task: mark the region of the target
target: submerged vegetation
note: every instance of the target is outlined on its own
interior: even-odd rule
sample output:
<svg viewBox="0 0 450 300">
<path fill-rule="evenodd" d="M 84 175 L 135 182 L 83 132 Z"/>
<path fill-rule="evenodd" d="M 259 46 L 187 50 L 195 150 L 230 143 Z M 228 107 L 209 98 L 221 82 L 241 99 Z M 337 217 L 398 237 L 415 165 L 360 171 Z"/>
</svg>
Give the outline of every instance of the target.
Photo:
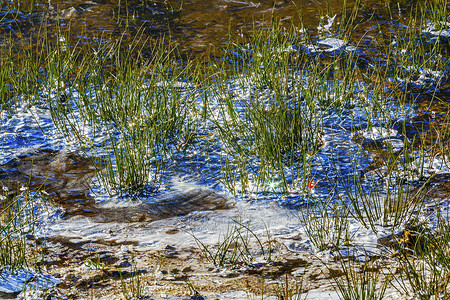
<svg viewBox="0 0 450 300">
<path fill-rule="evenodd" d="M 341 275 L 330 279 L 341 299 L 382 299 L 389 288 L 422 299 L 449 298 L 449 245 L 448 194 L 434 195 L 432 189 L 439 184 L 438 178 L 449 176 L 450 136 L 449 109 L 450 49 L 448 3 L 436 0 L 414 4 L 405 22 L 373 36 L 369 43 L 366 34 L 359 34 L 361 24 L 374 16 L 368 15 L 369 9 L 359 1 L 336 17 L 331 10 L 322 20 L 321 31 L 317 36 L 299 25 L 286 29 L 275 21 L 266 29 L 254 29 L 249 38 L 233 38 L 221 49 L 222 59 L 187 58 L 181 55 L 175 45 L 164 39 L 127 41 L 102 38 L 105 42 L 100 44 L 75 43 L 69 33 L 60 32 L 56 41 L 46 39 L 38 45 L 18 46 L 8 42 L 0 48 L 0 98 L 2 121 L 17 111 L 37 109 L 49 111 L 53 123 L 69 145 L 93 161 L 98 175 L 92 183 L 94 192 L 103 189 L 115 199 L 143 199 L 170 185 L 171 176 L 181 173 L 235 196 L 239 200 L 269 199 L 296 210 L 298 220 L 317 252 L 364 248 L 355 238 L 354 224 L 374 234 L 389 230 L 392 234 L 389 246 L 381 254 L 365 253 L 363 261 L 354 254 L 339 257 Z M 35 198 L 45 197 L 38 191 L 13 191 L 2 183 L 3 192 L 0 196 L 0 267 L 22 267 L 28 264 L 26 234 L 32 234 L 36 220 L 32 219 Z M 222 268 L 254 264 L 258 259 L 266 264 L 273 263 L 271 236 L 265 244 L 244 222 L 235 222 L 214 248 L 195 238 L 203 254 L 214 266 Z M 141 276 L 135 269 L 128 283 L 121 276 L 122 292 L 126 300 L 143 295 Z M 279 299 L 299 299 L 306 285 L 291 284 L 286 275 L 276 294 Z M 394 258 L 398 268 L 389 274 L 381 274 L 377 259 L 384 262 Z M 255 242 L 258 251 L 250 250 L 251 241 Z M 396 10 L 388 0 L 391 15 Z"/>
</svg>

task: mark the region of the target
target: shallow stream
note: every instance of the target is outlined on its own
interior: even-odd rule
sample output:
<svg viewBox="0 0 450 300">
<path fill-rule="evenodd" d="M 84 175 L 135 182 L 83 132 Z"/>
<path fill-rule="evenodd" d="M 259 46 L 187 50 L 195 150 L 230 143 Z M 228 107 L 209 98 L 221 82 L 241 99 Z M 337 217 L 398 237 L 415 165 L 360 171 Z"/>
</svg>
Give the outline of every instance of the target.
<svg viewBox="0 0 450 300">
<path fill-rule="evenodd" d="M 88 157 L 112 155 L 103 151 L 101 145 L 108 139 L 105 135 L 87 127 L 85 133 L 98 147 L 92 152 L 86 151 L 60 133 L 55 126 L 47 106 L 29 106 L 27 99 L 18 97 L 15 112 L 2 112 L 0 116 L 0 180 L 3 190 L 2 199 L 10 194 L 31 193 L 32 204 L 28 207 L 36 219 L 36 229 L 32 240 L 48 240 L 50 244 L 77 245 L 87 251 L 95 252 L 99 245 L 109 244 L 118 249 L 125 247 L 138 251 L 173 248 L 184 249 L 197 247 L 196 240 L 214 245 L 235 220 L 249 226 L 256 235 L 285 239 L 289 250 L 312 253 L 317 249 L 306 239 L 297 242 L 296 235 L 305 233 L 299 217 L 309 203 L 333 201 L 347 206 L 349 199 L 345 191 L 355 189 L 357 178 L 368 191 L 375 185 L 382 196 L 386 188 L 384 177 L 387 172 L 383 150 L 399 153 L 399 161 L 410 160 L 409 170 L 399 170 L 399 176 L 410 189 L 436 175 L 432 182 L 435 192 L 430 198 L 439 198 L 446 206 L 449 194 L 450 164 L 445 154 L 424 154 L 418 151 L 401 152 L 406 142 L 412 144 L 419 140 L 432 144 L 435 139 L 432 128 L 448 121 L 446 116 L 450 97 L 450 62 L 447 69 L 439 73 L 432 70 L 418 70 L 415 82 L 404 84 L 401 78 L 391 78 L 400 88 L 413 90 L 411 101 L 400 105 L 395 98 L 384 100 L 383 117 L 367 114 L 372 103 L 370 97 L 356 97 L 348 107 L 319 111 L 321 147 L 309 159 L 309 168 L 305 171 L 300 163 L 298 169 L 285 170 L 291 190 L 287 195 L 281 192 L 281 181 L 278 177 L 265 187 L 241 193 L 238 184 L 234 194 L 221 182 L 222 146 L 211 124 L 204 124 L 199 135 L 206 136 L 185 153 L 173 152 L 164 159 L 165 169 L 158 192 L 151 191 L 136 198 L 110 196 L 95 177 L 95 169 Z M 365 3 L 356 17 L 361 23 L 349 41 L 342 41 L 331 32 L 339 26 L 335 18 L 343 14 L 343 1 L 236 1 L 225 0 L 205 1 L 128 1 L 127 6 L 115 0 L 81 1 L 23 1 L 17 3 L 1 1 L 0 22 L 0 46 L 10 40 L 19 45 L 39 43 L 38 29 L 55 30 L 57 21 L 74 34 L 75 40 L 88 42 L 87 35 L 103 32 L 112 39 L 121 37 L 130 40 L 136 37 L 171 37 L 185 56 L 207 55 L 219 60 L 230 36 L 248 35 L 256 28 L 270 27 L 271 16 L 281 19 L 283 24 L 298 23 L 298 10 L 303 11 L 303 24 L 312 37 L 311 43 L 297 45 L 291 49 L 273 49 L 277 51 L 307 52 L 311 57 L 356 55 L 361 66 L 369 68 L 372 63 L 382 63 L 383 57 L 372 43 L 375 38 L 387 38 L 394 46 L 399 37 L 391 35 L 395 28 L 405 26 L 409 19 L 410 1 L 402 1 L 389 8 L 375 0 Z M 391 231 L 381 228 L 377 236 L 351 220 L 349 229 L 362 256 L 366 251 L 380 254 L 376 239 Z M 237 104 L 250 102 L 254 89 L 249 82 L 243 89 L 242 78 L 232 78 L 228 84 Z M 424 28 L 424 38 L 449 44 L 449 30 L 437 33 L 430 28 Z M 18 279 L 17 288 L 0 285 L 0 292 L 15 294 L 23 283 Z M 294 182 L 300 177 L 307 178 L 308 190 L 298 188 Z M 189 85 L 185 82 L 179 82 L 181 93 L 191 94 Z M 258 90 L 261 101 L 271 92 Z M 251 168 L 258 169 L 258 161 L 254 160 Z M 366 86 L 355 86 L 355 94 Z M 70 91 L 76 102 L 78 91 Z M 30 273 L 18 274 L 28 278 Z M 56 283 L 48 279 L 49 286 Z M 347 2 L 349 9 L 354 2 Z"/>
</svg>

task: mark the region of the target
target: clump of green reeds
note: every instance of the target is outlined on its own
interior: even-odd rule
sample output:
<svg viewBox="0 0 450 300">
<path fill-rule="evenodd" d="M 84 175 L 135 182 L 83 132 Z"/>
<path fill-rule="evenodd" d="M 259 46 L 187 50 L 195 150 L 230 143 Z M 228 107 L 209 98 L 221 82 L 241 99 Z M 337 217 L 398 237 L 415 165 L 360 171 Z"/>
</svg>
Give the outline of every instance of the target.
<svg viewBox="0 0 450 300">
<path fill-rule="evenodd" d="M 122 273 L 119 272 L 120 278 L 120 282 L 121 292 L 123 297 L 128 300 L 135 299 L 139 299 L 144 296 L 144 287 L 141 281 L 141 273 L 137 270 L 136 266 L 133 261 L 133 264 L 131 270 L 128 280 L 124 278 L 123 277 Z"/>
<path fill-rule="evenodd" d="M 385 109 L 395 103 L 400 107 L 395 114 L 403 115 L 408 106 L 414 107 L 418 90 L 431 94 L 431 101 L 439 101 L 439 87 L 443 79 L 444 66 L 448 57 L 444 53 L 445 46 L 427 39 L 422 31 L 427 22 L 436 18 L 431 14 L 444 9 L 437 1 L 429 4 L 419 5 L 411 10 L 408 26 L 399 28 L 396 33 L 392 33 L 388 42 L 378 45 L 382 58 L 381 63 L 372 63 L 370 72 L 360 72 L 364 81 L 364 88 L 360 90 L 361 95 L 360 99 L 371 99 L 367 104 L 362 104 L 366 109 L 367 124 L 364 129 L 371 131 L 380 126 L 386 130 L 397 132 L 395 136 L 376 141 L 361 151 L 360 156 L 368 155 L 368 161 L 373 160 L 365 170 L 360 169 L 358 160 L 356 159 L 352 178 L 340 177 L 341 185 L 345 190 L 345 194 L 352 206 L 351 215 L 364 226 L 377 232 L 377 225 L 397 227 L 413 222 L 423 206 L 427 185 L 434 175 L 427 173 L 426 161 L 434 159 L 446 146 L 442 137 L 447 135 L 445 126 L 435 134 L 435 141 L 430 144 L 426 135 L 432 135 L 432 131 L 414 124 L 415 121 L 406 115 L 402 117 L 404 121 L 393 121 L 391 116 L 393 112 Z M 399 138 L 403 144 L 401 149 L 393 148 L 391 144 L 392 138 L 398 142 Z M 435 72 L 436 78 L 422 79 L 427 72 Z M 411 134 L 411 126 L 416 126 L 415 130 L 418 134 Z"/>
<path fill-rule="evenodd" d="M 306 234 L 312 243 L 317 249 L 319 251 L 330 249 L 338 250 L 340 247 L 349 245 L 353 239 L 349 230 L 349 210 L 342 205 L 337 203 L 334 199 L 330 199 L 326 200 L 320 200 L 315 203 L 309 203 L 303 211 L 298 213 L 297 217 L 301 223 Z"/>
<path fill-rule="evenodd" d="M 322 144 L 323 115 L 326 110 L 338 110 L 351 105 L 355 88 L 357 68 L 346 66 L 346 62 L 339 59 L 331 60 L 314 60 L 305 53 L 293 50 L 296 44 L 303 42 L 301 37 L 282 32 L 275 26 L 269 33 L 255 34 L 249 46 L 237 45 L 241 55 L 232 59 L 235 67 L 232 79 L 226 77 L 215 81 L 214 92 L 217 102 L 212 103 L 210 111 L 214 112 L 212 121 L 216 127 L 222 144 L 224 167 L 223 181 L 231 191 L 235 191 L 238 185 L 241 192 L 273 192 L 271 183 L 275 181 L 279 184 L 279 193 L 284 194 L 297 183 L 303 190 L 306 186 L 310 168 L 310 158 L 314 156 Z"/>
<path fill-rule="evenodd" d="M 34 233 L 34 225 L 36 221 L 34 215 L 30 213 L 33 209 L 34 201 L 32 192 L 26 191 L 17 193 L 7 193 L 4 191 L 0 195 L 0 269 L 7 266 L 16 269 L 31 266 L 30 261 L 32 257 L 30 253 L 30 246 L 26 239 L 26 235 Z"/>
<path fill-rule="evenodd" d="M 215 247 L 207 245 L 197 238 L 192 234 L 197 244 L 202 251 L 206 259 L 216 266 L 219 267 L 229 266 L 250 265 L 254 262 L 257 257 L 262 257 L 265 261 L 270 262 L 272 259 L 272 242 L 269 234 L 266 243 L 247 225 L 237 221 L 234 221 L 225 234 L 218 241 Z M 256 246 L 256 251 L 252 248 L 254 243 Z"/>
<path fill-rule="evenodd" d="M 307 293 L 302 296 L 303 283 L 303 279 L 299 280 L 291 279 L 286 273 L 275 289 L 275 294 L 277 299 L 280 300 L 296 300 L 307 299 Z"/>
<path fill-rule="evenodd" d="M 356 262 L 341 257 L 340 262 L 340 274 L 334 274 L 332 279 L 334 284 L 334 287 L 341 299 L 346 300 L 369 299 L 383 299 L 390 282 L 389 276 L 385 276 L 381 271 L 373 262 L 367 261 L 363 263 Z M 335 269 L 332 273 L 336 273 Z"/>
<path fill-rule="evenodd" d="M 396 256 L 399 263 L 399 275 L 397 279 L 400 291 L 406 294 L 415 296 L 421 299 L 447 299 L 450 295 L 450 270 L 449 266 L 450 260 L 450 246 L 449 223 L 447 217 L 439 212 L 437 218 L 437 228 L 432 229 L 426 224 L 420 224 L 406 229 Z"/>
<path fill-rule="evenodd" d="M 352 206 L 348 213 L 357 220 L 366 228 L 378 232 L 377 226 L 391 226 L 393 229 L 405 224 L 412 222 L 416 219 L 424 203 L 425 190 L 430 178 L 426 181 L 418 188 L 411 184 L 405 184 L 407 180 L 415 180 L 410 178 L 408 172 L 415 172 L 414 166 L 411 161 L 407 162 L 407 158 L 396 157 L 392 160 L 386 159 L 387 166 L 380 166 L 379 170 L 375 170 L 373 176 L 379 176 L 378 180 L 371 184 L 366 184 L 359 171 L 354 173 L 350 181 L 342 180 L 342 185 L 346 191 L 345 195 Z"/>
<path fill-rule="evenodd" d="M 434 0 L 432 1 L 428 1 L 422 4 L 417 5 L 417 8 L 422 16 L 433 24 L 435 30 L 441 30 L 448 29 L 450 24 L 449 23 L 448 11 L 449 9 L 448 2 L 444 0 Z"/>
<path fill-rule="evenodd" d="M 10 199 L 3 199 L 4 202 L 2 206 L 1 215 L 2 218 L 0 228 L 1 237 L 0 242 L 0 264 L 3 268 L 4 266 L 21 267 L 27 263 L 26 254 L 27 244 L 24 236 L 21 235 L 20 224 L 18 227 L 17 220 L 18 216 L 17 211 L 17 203 L 16 199 L 12 198 Z"/>
<path fill-rule="evenodd" d="M 25 51 L 19 59 L 20 63 L 13 66 L 11 58 L 9 72 L 18 73 L 19 78 L 12 82 L 5 74 L 0 82 L 4 88 L 8 87 L 19 95 L 33 104 L 43 105 L 49 108 L 56 126 L 68 139 L 76 142 L 89 156 L 100 158 L 103 164 L 96 164 L 99 168 L 99 178 L 111 194 L 124 194 L 137 195 L 149 186 L 156 190 L 166 162 L 174 151 L 185 151 L 195 136 L 194 131 L 196 122 L 195 109 L 195 91 L 182 86 L 189 85 L 188 80 L 195 80 L 194 64 L 182 65 L 176 61 L 176 57 L 163 41 L 151 47 L 149 56 L 144 58 L 142 44 L 137 41 L 125 49 L 120 40 L 96 47 L 89 47 L 71 44 L 70 36 L 61 33 L 58 41 L 44 40 L 40 50 L 35 52 Z M 23 70 L 16 70 L 18 64 Z"/>
</svg>

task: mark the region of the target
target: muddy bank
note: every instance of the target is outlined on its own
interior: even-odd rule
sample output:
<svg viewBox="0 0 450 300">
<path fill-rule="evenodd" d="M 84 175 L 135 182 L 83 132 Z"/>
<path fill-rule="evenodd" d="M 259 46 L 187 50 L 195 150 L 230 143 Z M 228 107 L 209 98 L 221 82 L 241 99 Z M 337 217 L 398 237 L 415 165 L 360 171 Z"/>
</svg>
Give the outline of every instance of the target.
<svg viewBox="0 0 450 300">
<path fill-rule="evenodd" d="M 123 299 L 132 294 L 132 289 L 139 279 L 139 295 L 145 299 L 247 299 L 265 294 L 264 299 L 280 299 L 275 295 L 283 295 L 285 292 L 311 294 L 307 299 L 339 299 L 333 288 L 336 279 L 342 277 L 342 264 L 345 260 L 337 252 L 327 251 L 314 255 L 306 251 L 297 251 L 293 247 L 304 242 L 300 234 L 282 236 L 277 234 L 270 240 L 272 260 L 255 261 L 251 264 L 239 264 L 220 267 L 213 264 L 195 243 L 187 247 L 170 243 L 158 250 L 137 250 L 137 243 L 96 241 L 84 242 L 72 242 L 62 237 L 54 237 L 40 241 L 46 254 L 44 259 L 39 263 L 43 269 L 62 282 L 50 292 L 57 299 L 67 297 L 71 299 Z M 389 257 L 378 260 L 378 266 L 384 268 L 383 273 L 387 276 L 394 273 L 397 267 Z M 387 292 L 385 299 L 408 299 L 392 289 Z M 253 241 L 249 246 L 251 251 L 256 255 L 257 245 Z M 380 269 L 374 268 L 373 272 L 380 272 Z"/>
</svg>

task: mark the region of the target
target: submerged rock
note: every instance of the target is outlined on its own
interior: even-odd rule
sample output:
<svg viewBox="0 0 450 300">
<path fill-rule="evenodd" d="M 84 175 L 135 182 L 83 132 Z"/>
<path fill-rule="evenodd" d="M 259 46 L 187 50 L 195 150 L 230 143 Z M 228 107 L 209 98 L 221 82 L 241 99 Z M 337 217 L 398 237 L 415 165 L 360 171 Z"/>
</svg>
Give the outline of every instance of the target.
<svg viewBox="0 0 450 300">
<path fill-rule="evenodd" d="M 97 171 L 91 159 L 70 152 L 45 149 L 34 149 L 17 156 L 0 166 L 0 182 L 4 190 L 13 195 L 23 187 L 33 190 L 43 192 L 50 199 L 63 207 L 64 211 L 63 217 L 71 217 L 75 215 L 89 216 L 100 222 L 146 222 L 185 215 L 195 211 L 206 211 L 229 208 L 226 198 L 211 190 L 198 188 L 186 189 L 182 191 L 174 191 L 161 195 L 155 194 L 139 201 L 126 200 L 114 201 L 106 201 L 101 205 L 97 204 L 90 192 L 90 183 Z"/>
<path fill-rule="evenodd" d="M 0 181 L 4 188 L 10 191 L 17 191 L 24 187 L 34 190 L 43 192 L 48 195 L 54 201 L 66 207 L 72 206 L 71 203 L 80 202 L 87 204 L 94 203 L 93 197 L 89 195 L 90 190 L 89 183 L 91 178 L 95 175 L 96 169 L 91 160 L 76 154 L 65 151 L 60 151 L 45 149 L 33 149 L 17 156 L 11 159 L 4 164 L 0 166 Z"/>
</svg>

